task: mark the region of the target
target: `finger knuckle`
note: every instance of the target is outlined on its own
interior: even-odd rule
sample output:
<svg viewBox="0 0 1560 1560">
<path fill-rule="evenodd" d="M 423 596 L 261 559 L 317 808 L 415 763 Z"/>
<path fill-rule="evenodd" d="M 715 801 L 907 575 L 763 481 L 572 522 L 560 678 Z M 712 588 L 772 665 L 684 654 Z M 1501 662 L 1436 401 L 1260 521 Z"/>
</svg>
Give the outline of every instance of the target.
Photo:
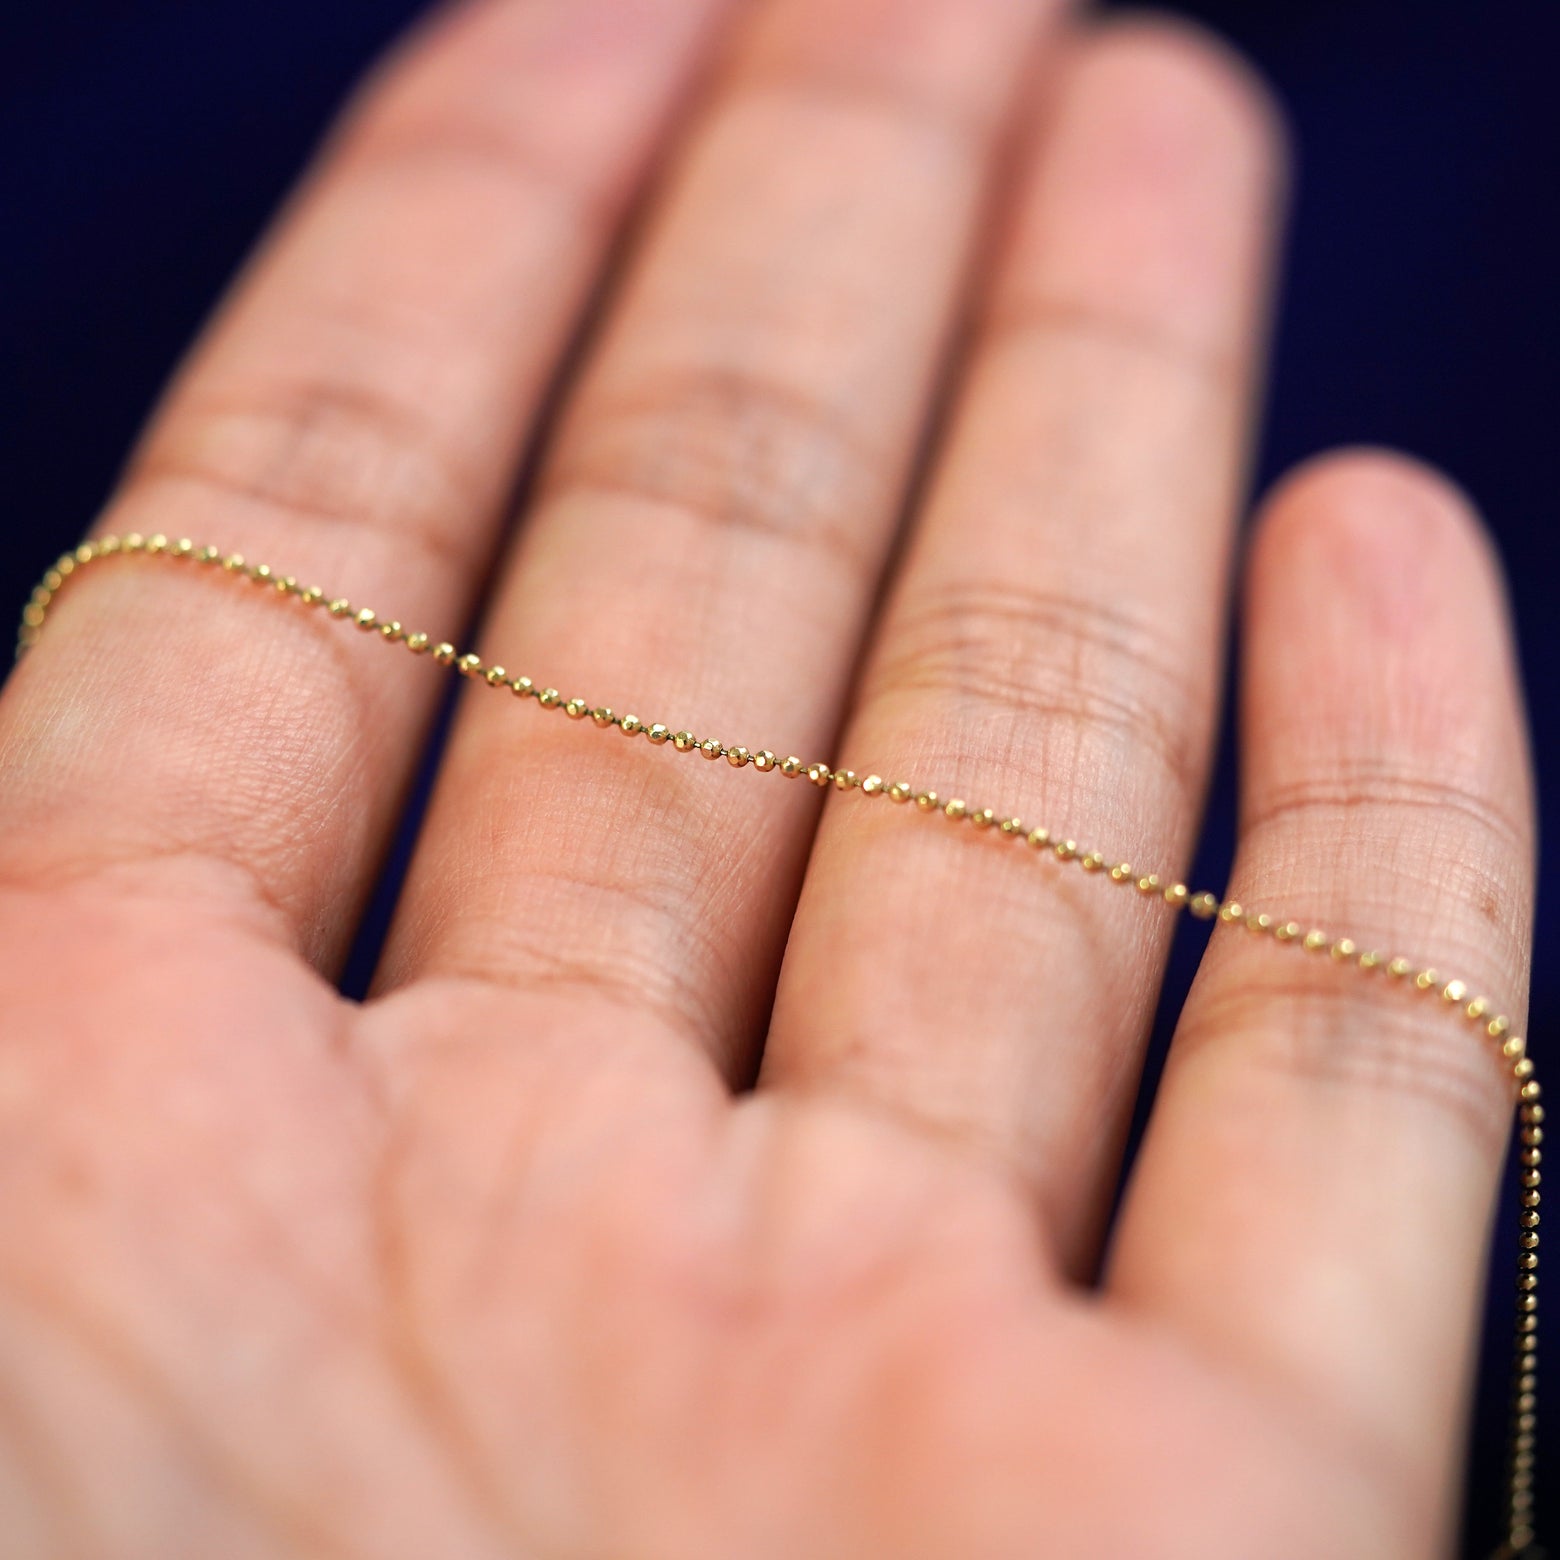
<svg viewBox="0 0 1560 1560">
<path fill-rule="evenodd" d="M 203 489 L 238 507 L 361 532 L 401 549 L 413 548 L 434 561 L 445 562 L 453 555 L 459 526 L 483 498 L 479 477 L 461 462 L 413 403 L 395 394 L 334 375 L 320 375 L 273 385 L 252 384 L 230 398 L 210 391 L 183 401 L 138 457 L 126 481 L 131 494 L 177 486 Z"/>
<path fill-rule="evenodd" d="M 1190 799 L 1199 791 L 1210 696 L 1183 653 L 1151 619 L 1075 592 L 983 581 L 975 585 L 937 583 L 892 621 L 887 651 L 872 668 L 869 691 L 874 699 L 910 698 L 940 711 L 933 719 L 969 719 L 988 727 L 994 722 L 1014 728 L 1037 721 L 1139 763 L 1144 752 L 1155 756 L 1179 797 Z"/>
<path fill-rule="evenodd" d="M 773 541 L 843 566 L 853 578 L 866 578 L 875 563 L 870 534 L 857 517 L 882 506 L 882 473 L 890 465 L 834 406 L 773 376 L 704 367 L 661 377 L 649 391 L 595 404 L 579 418 L 548 474 L 543 501 L 616 496 L 669 508 L 697 527 L 716 535 Z"/>
<path fill-rule="evenodd" d="M 1495 1055 L 1450 1012 L 1428 1009 L 1397 988 L 1339 981 L 1332 970 L 1301 969 L 1263 974 L 1208 995 L 1189 1010 L 1176 1039 L 1180 1061 L 1212 1045 L 1236 1053 L 1242 1066 L 1280 1074 L 1302 1084 L 1408 1104 L 1445 1123 L 1493 1161 L 1503 1148 L 1511 1110 L 1510 1080 Z"/>
</svg>

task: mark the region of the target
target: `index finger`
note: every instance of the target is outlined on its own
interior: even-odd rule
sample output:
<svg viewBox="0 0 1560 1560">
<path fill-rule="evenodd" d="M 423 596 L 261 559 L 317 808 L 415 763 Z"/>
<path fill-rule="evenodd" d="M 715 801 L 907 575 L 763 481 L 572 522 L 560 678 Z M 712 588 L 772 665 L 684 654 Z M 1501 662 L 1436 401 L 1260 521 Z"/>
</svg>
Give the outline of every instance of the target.
<svg viewBox="0 0 1560 1560">
<path fill-rule="evenodd" d="M 379 73 L 180 377 L 98 530 L 189 537 L 254 566 L 442 637 L 455 635 L 474 604 L 534 420 L 659 135 L 695 63 L 720 0 L 481 0 L 446 11 Z M 48 628 L 1 700 L 0 880 L 114 882 L 139 895 L 154 880 L 177 897 L 253 921 L 327 965 L 344 946 L 417 755 L 441 680 L 382 647 L 351 643 L 300 600 L 270 601 L 191 562 L 120 558 L 93 564 L 48 606 Z"/>
</svg>

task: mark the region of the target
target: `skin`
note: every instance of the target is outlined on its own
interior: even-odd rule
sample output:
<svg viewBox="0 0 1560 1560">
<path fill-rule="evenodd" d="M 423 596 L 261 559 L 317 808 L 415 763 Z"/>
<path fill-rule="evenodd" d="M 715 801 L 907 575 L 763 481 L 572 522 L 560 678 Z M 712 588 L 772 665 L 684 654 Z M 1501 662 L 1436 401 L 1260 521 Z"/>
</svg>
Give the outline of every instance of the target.
<svg viewBox="0 0 1560 1560">
<path fill-rule="evenodd" d="M 1224 929 L 1210 941 L 1114 1232 L 1103 1231 L 1170 925 L 1138 896 L 908 811 L 654 751 L 474 689 L 462 702 L 371 1001 L 347 1003 L 332 985 L 446 685 L 434 668 L 209 572 L 127 560 L 88 570 L 0 700 L 0 1518 L 8 1557 L 635 1560 L 1426 1557 L 1451 1543 L 1484 1248 L 1510 1105 L 1509 1080 L 1463 1026 L 1396 989 Z M 1265 499 L 1238 578 L 1234 552 L 1285 158 L 1265 91 L 1214 41 L 1148 17 L 1104 25 L 1035 0 L 483 0 L 437 13 L 373 78 L 175 382 L 99 525 L 211 540 L 452 639 L 483 596 L 482 654 L 614 708 L 999 804 L 1167 876 L 1185 868 L 1199 822 L 1231 595 L 1241 611 L 1242 803 L 1235 897 L 1455 971 L 1520 1019 L 1529 953 L 1533 830 L 1523 728 L 1498 569 L 1466 499 L 1424 467 L 1381 451 L 1324 456 Z"/>
</svg>

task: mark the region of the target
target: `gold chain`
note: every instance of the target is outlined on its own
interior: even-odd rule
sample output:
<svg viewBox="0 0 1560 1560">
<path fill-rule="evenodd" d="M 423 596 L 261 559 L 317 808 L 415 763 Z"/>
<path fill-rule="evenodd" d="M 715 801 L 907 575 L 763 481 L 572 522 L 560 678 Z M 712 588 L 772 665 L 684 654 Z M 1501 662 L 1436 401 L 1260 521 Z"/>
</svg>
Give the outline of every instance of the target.
<svg viewBox="0 0 1560 1560">
<path fill-rule="evenodd" d="M 895 780 L 735 745 L 590 704 L 480 659 L 363 608 L 233 553 L 164 536 L 133 533 L 90 540 L 62 556 L 44 575 L 23 612 L 17 657 L 37 643 L 51 604 L 72 575 L 100 558 L 141 553 L 211 566 L 342 620 L 487 685 L 593 725 L 728 764 L 878 798 L 1022 842 L 1048 860 L 1069 864 L 1199 919 L 1243 927 L 1250 933 L 1317 954 L 1366 974 L 1377 971 L 1410 991 L 1425 994 L 1483 1032 L 1510 1070 L 1516 1090 L 1520 1140 L 1521 1198 L 1512 1412 L 1507 1472 L 1506 1539 L 1493 1560 L 1511 1560 L 1534 1545 L 1533 1478 L 1536 1438 L 1538 1233 L 1544 1108 L 1525 1043 L 1487 997 L 1469 994 L 1468 984 L 1405 958 L 1358 947 L 1354 940 L 1244 907 L 1232 900 L 1147 873 L 1009 815 Z"/>
</svg>

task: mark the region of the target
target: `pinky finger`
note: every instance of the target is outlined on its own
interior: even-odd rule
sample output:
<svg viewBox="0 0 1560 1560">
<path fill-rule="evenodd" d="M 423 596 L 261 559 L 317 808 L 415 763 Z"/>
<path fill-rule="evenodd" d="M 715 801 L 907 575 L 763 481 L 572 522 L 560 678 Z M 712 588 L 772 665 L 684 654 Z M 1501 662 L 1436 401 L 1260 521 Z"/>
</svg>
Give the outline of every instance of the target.
<svg viewBox="0 0 1560 1560">
<path fill-rule="evenodd" d="M 1491 1211 L 1512 1106 L 1511 1063 L 1453 1010 L 1487 990 L 1517 1021 L 1530 953 L 1533 836 L 1526 740 L 1501 587 L 1487 544 L 1461 497 L 1428 472 L 1395 457 L 1355 454 L 1318 461 L 1273 499 L 1253 550 L 1247 609 L 1241 836 L 1232 898 L 1356 940 L 1316 959 L 1280 949 L 1230 923 L 1215 936 L 1182 1019 L 1120 1227 L 1110 1284 L 1117 1300 L 1164 1319 L 1274 1392 L 1375 1473 L 1399 1555 L 1438 1553 L 1454 1520 L 1463 1424 Z M 1374 948 L 1442 966 L 1436 981 L 1337 968 Z M 1525 1540 L 1526 1502 L 1519 1489 L 1513 1536 Z M 1464 977 L 1470 989 L 1438 996 L 1450 976 Z"/>
</svg>

